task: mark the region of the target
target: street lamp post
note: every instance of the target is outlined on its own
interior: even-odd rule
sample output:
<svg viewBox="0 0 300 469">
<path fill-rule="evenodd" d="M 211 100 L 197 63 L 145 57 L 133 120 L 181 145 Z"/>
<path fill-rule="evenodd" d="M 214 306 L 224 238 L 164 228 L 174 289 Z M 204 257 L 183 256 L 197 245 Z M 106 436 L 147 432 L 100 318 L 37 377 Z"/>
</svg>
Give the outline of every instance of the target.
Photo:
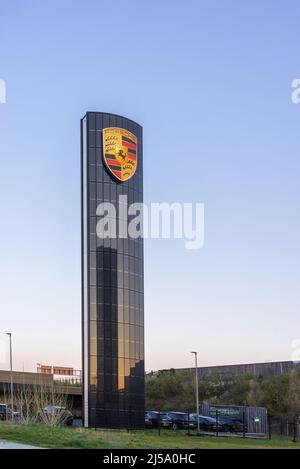
<svg viewBox="0 0 300 469">
<path fill-rule="evenodd" d="M 198 369 L 197 356 L 197 352 L 193 351 L 190 353 L 194 354 L 195 358 L 195 376 L 196 392 L 196 396 L 197 422 L 197 432 L 200 433 L 200 429 L 199 414 L 199 398 L 198 379 Z"/>
<path fill-rule="evenodd" d="M 39 378 L 38 378 L 40 389 L 42 386 L 42 362 L 38 363 L 37 364 L 37 373 L 39 374 Z"/>
<path fill-rule="evenodd" d="M 7 333 L 8 337 L 9 335 L 10 353 L 10 385 L 11 403 L 11 419 L 13 422 L 13 367 L 12 348 L 12 333 Z"/>
</svg>

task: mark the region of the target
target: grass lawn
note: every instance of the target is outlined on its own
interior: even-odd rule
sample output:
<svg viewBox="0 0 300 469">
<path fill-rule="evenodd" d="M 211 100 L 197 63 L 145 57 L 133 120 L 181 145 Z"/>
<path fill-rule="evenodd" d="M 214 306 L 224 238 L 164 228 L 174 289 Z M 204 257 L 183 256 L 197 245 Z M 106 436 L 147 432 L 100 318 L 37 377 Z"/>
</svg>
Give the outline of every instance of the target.
<svg viewBox="0 0 300 469">
<path fill-rule="evenodd" d="M 72 427 L 49 427 L 42 425 L 19 425 L 6 422 L 0 422 L 0 439 L 4 439 L 48 448 L 90 448 L 119 449 L 191 449 L 195 448 L 204 449 L 229 449 L 233 448 L 238 449 L 271 449 L 273 448 L 300 449 L 300 442 L 296 443 L 292 443 L 290 439 L 275 437 L 270 440 L 262 440 L 246 439 L 230 437 L 213 437 L 207 436 L 203 437 L 187 436 L 185 431 L 178 431 L 164 430 L 159 437 L 157 431 L 151 430 L 142 431 L 110 430 L 97 430 Z"/>
</svg>

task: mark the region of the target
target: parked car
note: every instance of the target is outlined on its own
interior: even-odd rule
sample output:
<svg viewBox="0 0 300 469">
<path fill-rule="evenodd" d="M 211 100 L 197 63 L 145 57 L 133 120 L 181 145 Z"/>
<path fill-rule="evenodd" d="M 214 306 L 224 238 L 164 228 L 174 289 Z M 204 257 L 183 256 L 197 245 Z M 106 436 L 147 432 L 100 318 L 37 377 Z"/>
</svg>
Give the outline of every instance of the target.
<svg viewBox="0 0 300 469">
<path fill-rule="evenodd" d="M 151 427 L 151 429 L 153 425 L 148 413 L 149 412 L 145 412 L 145 427 L 147 428 Z"/>
<path fill-rule="evenodd" d="M 3 403 L 0 403 L 0 419 L 1 421 L 10 420 L 12 419 L 12 412 L 11 407 Z M 13 411 L 13 420 L 17 420 L 20 414 L 18 413 L 20 412 Z"/>
<path fill-rule="evenodd" d="M 166 413 L 160 413 L 157 411 L 149 411 L 145 413 L 145 424 L 147 427 L 151 427 L 156 428 L 159 426 L 159 422 L 161 427 L 167 428 L 171 428 L 172 424 L 172 420 L 170 419 Z"/>
<path fill-rule="evenodd" d="M 168 412 L 166 413 L 167 417 L 171 420 L 171 427 L 173 430 L 182 429 L 195 428 L 195 424 L 194 421 L 189 421 L 189 417 L 187 413 L 179 412 Z"/>
<path fill-rule="evenodd" d="M 243 431 L 247 432 L 247 425 L 242 422 L 241 420 L 233 418 L 226 416 L 220 416 L 219 418 L 218 416 L 218 421 L 221 425 L 223 429 L 223 431 L 228 432 L 235 432 L 242 433 Z"/>
<path fill-rule="evenodd" d="M 54 417 L 58 416 L 57 423 L 60 425 L 65 425 L 69 426 L 73 425 L 73 421 L 74 419 L 73 415 L 69 410 L 64 407 L 58 406 L 49 405 L 44 408 L 42 412 L 41 411 L 40 419 L 43 423 L 44 417 L 49 418 L 49 421 L 53 416 Z"/>
<path fill-rule="evenodd" d="M 219 421 L 218 424 L 216 420 L 216 419 L 212 417 L 208 416 L 200 415 L 199 413 L 199 423 L 200 429 L 201 429 L 205 431 L 214 431 L 219 430 L 217 431 L 222 431 L 222 426 Z M 191 415 L 190 413 L 190 421 L 193 422 L 196 427 L 197 427 L 197 422 L 198 418 L 196 413 L 192 413 Z"/>
</svg>

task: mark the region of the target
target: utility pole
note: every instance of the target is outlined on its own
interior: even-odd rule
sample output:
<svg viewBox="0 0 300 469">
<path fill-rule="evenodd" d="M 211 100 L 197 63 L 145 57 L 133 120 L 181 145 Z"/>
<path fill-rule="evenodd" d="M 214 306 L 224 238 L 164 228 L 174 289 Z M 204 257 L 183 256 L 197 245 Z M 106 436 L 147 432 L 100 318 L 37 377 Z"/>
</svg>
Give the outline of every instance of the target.
<svg viewBox="0 0 300 469">
<path fill-rule="evenodd" d="M 198 434 L 200 433 L 200 429 L 199 414 L 199 398 L 198 373 L 198 367 L 197 356 L 197 352 L 193 351 L 191 352 L 195 357 L 195 376 L 196 392 L 196 396 L 197 422 L 197 430 Z"/>
<path fill-rule="evenodd" d="M 11 419 L 13 422 L 13 367 L 12 348 L 12 333 L 7 333 L 7 334 L 9 337 L 10 356 L 10 388 L 11 406 Z"/>
</svg>

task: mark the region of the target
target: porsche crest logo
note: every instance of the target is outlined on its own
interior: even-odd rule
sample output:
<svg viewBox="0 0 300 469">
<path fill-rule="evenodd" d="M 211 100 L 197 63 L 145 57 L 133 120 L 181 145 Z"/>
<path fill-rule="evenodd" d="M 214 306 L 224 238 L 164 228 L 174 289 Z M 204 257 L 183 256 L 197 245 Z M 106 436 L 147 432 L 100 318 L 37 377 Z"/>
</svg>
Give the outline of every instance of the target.
<svg viewBox="0 0 300 469">
<path fill-rule="evenodd" d="M 137 165 L 137 137 L 130 132 L 124 129 L 116 127 L 112 127 L 103 129 L 103 156 L 105 164 L 114 177 L 123 182 L 130 179 L 135 173 Z"/>
</svg>

